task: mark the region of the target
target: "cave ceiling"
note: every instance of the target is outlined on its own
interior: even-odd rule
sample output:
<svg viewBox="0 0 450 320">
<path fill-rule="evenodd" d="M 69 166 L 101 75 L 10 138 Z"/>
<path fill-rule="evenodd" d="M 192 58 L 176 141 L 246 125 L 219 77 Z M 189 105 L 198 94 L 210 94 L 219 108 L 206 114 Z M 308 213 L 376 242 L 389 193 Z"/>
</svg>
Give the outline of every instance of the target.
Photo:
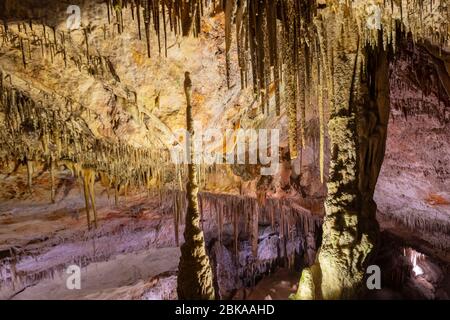
<svg viewBox="0 0 450 320">
<path fill-rule="evenodd" d="M 225 36 L 224 61 L 218 60 L 226 79 L 226 89 L 219 74 L 200 80 L 223 88 L 214 98 L 198 92 L 197 98 L 208 105 L 221 104 L 227 88 L 234 93 L 233 100 L 240 100 L 236 87 L 253 91 L 263 115 L 273 108 L 278 116 L 282 112 L 290 119 L 299 117 L 304 120 L 310 108 L 317 108 L 319 114 L 318 135 L 323 136 L 325 129 L 324 109 L 332 110 L 335 98 L 331 97 L 335 84 L 334 54 L 354 35 L 364 44 L 396 48 L 396 42 L 409 37 L 415 45 L 423 45 L 435 58 L 435 79 L 448 95 L 449 82 L 449 9 L 445 1 L 378 1 L 368 4 L 364 1 L 349 1 L 345 3 L 334 1 L 217 1 L 212 12 L 206 12 L 207 1 L 139 1 L 79 1 L 83 18 L 81 28 L 70 33 L 65 30 L 67 1 L 14 1 L 2 1 L 2 48 L 1 52 L 3 105 L 1 122 L 4 128 L 1 139 L 8 148 L 3 150 L 2 158 L 26 160 L 63 159 L 115 175 L 113 172 L 126 172 L 125 163 L 136 163 L 136 171 L 127 175 L 135 182 L 155 168 L 148 164 L 158 162 L 153 155 L 175 143 L 172 131 L 183 122 L 167 118 L 177 110 L 175 99 L 169 100 L 167 90 L 172 84 L 157 84 L 159 74 L 176 72 L 170 68 L 182 68 L 182 58 L 189 59 L 197 44 L 192 39 L 182 40 L 183 36 L 191 34 L 204 40 L 211 34 L 203 35 L 200 20 L 220 13 L 224 14 L 224 34 L 215 33 L 216 38 Z M 306 123 L 288 120 L 289 147 L 292 158 L 296 158 L 299 146 L 306 144 Z M 366 28 L 372 17 L 371 4 L 383 7 L 381 18 L 382 30 Z M 184 40 L 191 46 L 181 52 L 170 53 Z M 230 89 L 231 67 L 241 76 Z M 112 165 L 118 154 L 123 164 Z M 132 41 L 138 49 L 131 49 L 126 41 Z M 158 62 L 159 57 L 169 59 L 170 63 Z M 158 113 L 161 104 L 170 109 Z M 206 83 L 202 83 L 204 92 L 208 92 Z M 76 83 L 83 83 L 74 91 Z M 323 150 L 319 159 L 323 163 Z M 274 105 L 269 103 L 274 95 Z M 137 163 L 147 163 L 143 168 Z M 55 8 L 51 15 L 48 8 Z M 174 82 L 181 80 L 171 76 Z M 320 150 L 324 149 L 322 138 Z M 283 94 L 285 85 L 288 94 Z M 211 117 L 199 121 L 207 122 Z"/>
</svg>

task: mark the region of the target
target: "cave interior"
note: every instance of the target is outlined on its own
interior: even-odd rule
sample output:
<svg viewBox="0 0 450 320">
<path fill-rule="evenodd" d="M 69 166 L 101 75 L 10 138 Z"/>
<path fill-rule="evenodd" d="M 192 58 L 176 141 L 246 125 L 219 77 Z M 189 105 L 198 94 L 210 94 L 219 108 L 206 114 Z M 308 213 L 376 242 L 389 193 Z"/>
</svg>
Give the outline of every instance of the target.
<svg viewBox="0 0 450 320">
<path fill-rule="evenodd" d="M 450 4 L 448 0 L 115 0 L 0 0 L 0 299 L 217 300 L 290 300 L 389 299 L 450 300 Z M 70 278 L 79 271 L 81 285 Z"/>
</svg>

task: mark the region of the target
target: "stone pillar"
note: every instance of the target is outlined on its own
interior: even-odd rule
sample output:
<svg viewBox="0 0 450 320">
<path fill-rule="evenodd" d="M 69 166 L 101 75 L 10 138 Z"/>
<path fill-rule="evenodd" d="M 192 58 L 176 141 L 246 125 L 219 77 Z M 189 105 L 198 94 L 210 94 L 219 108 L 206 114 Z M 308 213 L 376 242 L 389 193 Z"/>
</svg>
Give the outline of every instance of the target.
<svg viewBox="0 0 450 320">
<path fill-rule="evenodd" d="M 179 299 L 198 300 L 214 300 L 215 294 L 213 283 L 213 275 L 208 256 L 206 252 L 203 232 L 200 227 L 200 213 L 198 203 L 198 174 L 196 165 L 194 163 L 194 153 L 192 141 L 194 134 L 191 99 L 192 83 L 188 72 L 186 72 L 184 85 L 187 102 L 187 109 L 186 113 L 187 125 L 187 130 L 189 134 L 187 141 L 187 145 L 189 158 L 188 171 L 188 181 L 186 190 L 187 198 L 187 207 L 184 236 L 185 241 L 181 248 L 181 256 L 178 269 L 177 290 Z"/>
<path fill-rule="evenodd" d="M 383 50 L 366 48 L 355 32 L 351 32 L 351 19 L 341 20 L 335 19 L 343 24 L 334 35 L 337 39 L 333 49 L 334 71 L 333 79 L 334 85 L 334 105 L 328 126 L 330 141 L 330 171 L 327 185 L 328 192 L 325 204 L 325 215 L 323 227 L 323 241 L 315 264 L 310 268 L 304 270 L 299 285 L 299 289 L 294 298 L 301 299 L 343 299 L 356 297 L 362 287 L 369 261 L 377 242 L 379 228 L 376 218 L 376 206 L 373 197 L 375 187 L 384 156 L 389 110 L 389 69 L 387 55 Z M 362 69 L 363 63 L 367 68 Z"/>
</svg>

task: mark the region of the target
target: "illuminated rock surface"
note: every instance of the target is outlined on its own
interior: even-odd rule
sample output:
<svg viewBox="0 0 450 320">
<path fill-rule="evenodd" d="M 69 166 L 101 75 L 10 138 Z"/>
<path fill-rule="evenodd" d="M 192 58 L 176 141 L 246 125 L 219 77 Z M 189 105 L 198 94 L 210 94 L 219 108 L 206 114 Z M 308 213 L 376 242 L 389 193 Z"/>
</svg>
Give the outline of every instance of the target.
<svg viewBox="0 0 450 320">
<path fill-rule="evenodd" d="M 450 182 L 450 89 L 449 6 L 446 1 L 349 1 L 350 6 L 338 1 L 235 1 L 217 1 L 216 9 L 202 1 L 107 1 L 101 4 L 81 0 L 81 29 L 68 33 L 66 6 L 62 1 L 6 1 L 1 2 L 0 96 L 0 298 L 121 299 L 229 298 L 262 299 L 298 298 L 303 299 L 340 299 L 353 297 L 447 299 L 450 295 Z M 181 128 L 201 134 L 206 129 L 280 129 L 280 167 L 272 176 L 261 176 L 262 164 L 210 165 L 175 165 L 169 150 L 186 143 L 175 133 Z M 367 292 L 364 285 L 368 264 L 379 263 L 383 274 L 395 274 L 394 278 L 384 279 L 382 292 Z M 82 291 L 68 291 L 65 286 L 66 268 L 73 263 L 82 267 Z M 236 149 L 236 136 L 225 141 L 209 141 L 211 149 L 222 152 Z M 381 32 L 371 26 L 373 4 L 381 8 Z M 188 102 L 184 83 L 187 70 L 192 80 Z M 186 104 L 192 112 L 187 121 Z"/>
</svg>

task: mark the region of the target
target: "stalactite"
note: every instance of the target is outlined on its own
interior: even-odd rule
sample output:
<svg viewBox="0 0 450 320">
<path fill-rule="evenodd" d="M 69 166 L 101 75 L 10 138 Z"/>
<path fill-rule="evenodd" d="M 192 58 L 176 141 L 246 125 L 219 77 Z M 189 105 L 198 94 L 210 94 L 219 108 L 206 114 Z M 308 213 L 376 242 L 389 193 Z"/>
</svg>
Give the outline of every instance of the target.
<svg viewBox="0 0 450 320">
<path fill-rule="evenodd" d="M 319 157 L 320 177 L 321 183 L 324 183 L 324 157 L 325 149 L 324 151 L 325 137 L 324 109 L 323 88 L 323 78 L 324 78 L 320 63 L 317 64 L 318 75 L 317 73 L 318 81 L 318 85 L 317 90 L 318 98 L 319 120 L 319 133 L 320 137 L 319 150 Z"/>
<path fill-rule="evenodd" d="M 143 39 L 142 38 L 141 31 L 141 0 L 136 0 L 136 15 L 137 19 L 138 35 L 139 40 Z"/>
<path fill-rule="evenodd" d="M 117 207 L 119 204 L 119 198 L 120 186 L 119 184 L 114 187 L 114 205 Z"/>
<path fill-rule="evenodd" d="M 91 227 L 90 206 L 89 203 L 89 180 L 87 175 L 85 173 L 81 178 L 83 187 L 83 191 L 85 202 L 85 207 L 87 222 L 88 228 L 90 231 Z"/>
<path fill-rule="evenodd" d="M 144 2 L 144 20 L 145 30 L 147 45 L 147 53 L 148 57 L 151 57 L 151 47 L 150 40 L 151 42 L 150 35 L 150 23 L 151 11 L 150 13 L 151 8 L 150 4 L 150 0 L 143 0 Z"/>
<path fill-rule="evenodd" d="M 220 244 L 222 244 L 223 228 L 223 205 L 222 203 L 218 203 L 215 209 L 216 209 L 217 217 L 218 235 L 218 239 Z"/>
<path fill-rule="evenodd" d="M 227 1 L 225 7 L 226 5 L 225 14 L 225 38 L 226 50 L 225 54 L 226 64 L 226 69 L 227 87 L 230 88 L 230 52 L 232 39 L 231 38 L 231 33 L 232 13 L 234 8 L 235 1 Z"/>
<path fill-rule="evenodd" d="M 56 162 L 62 159 L 71 159 L 86 168 L 99 168 L 115 180 L 114 184 L 133 185 L 140 185 L 144 183 L 140 177 L 142 172 L 147 172 L 149 166 L 156 161 L 157 157 L 156 153 L 142 153 L 141 149 L 131 148 L 116 148 L 109 142 L 98 140 L 89 134 L 79 132 L 74 125 L 73 119 L 69 121 L 60 113 L 46 107 L 49 102 L 57 109 L 64 110 L 71 113 L 76 108 L 70 99 L 65 99 L 64 104 L 56 101 L 49 101 L 49 95 L 45 95 L 38 103 L 33 103 L 35 98 L 22 91 L 7 89 L 11 99 L 1 100 L 0 103 L 5 103 L 8 122 L 1 132 L 6 141 L 21 141 L 24 129 L 33 130 L 38 138 L 40 148 L 34 148 L 30 150 L 18 150 L 14 147 L 10 148 L 11 153 L 17 156 L 27 153 L 38 161 L 47 162 L 51 155 Z M 113 178 L 117 172 L 122 172 L 124 179 Z M 111 164 L 108 159 L 128 159 L 125 161 L 116 161 Z M 50 154 L 50 144 L 55 146 L 54 153 Z M 127 167 L 127 163 L 132 163 L 133 167 Z M 164 151 L 159 151 L 160 155 L 164 155 Z M 89 108 L 87 114 L 92 113 Z M 60 126 L 61 122 L 67 125 Z M 123 179 L 125 182 L 118 181 Z"/>
<path fill-rule="evenodd" d="M 111 24 L 111 13 L 110 4 L 110 0 L 105 0 L 106 6 L 107 6 L 107 10 L 108 24 Z"/>
<path fill-rule="evenodd" d="M 251 218 L 251 238 L 252 254 L 254 259 L 257 259 L 258 254 L 258 250 L 259 228 L 259 206 L 257 202 L 253 202 L 252 205 L 252 209 L 250 212 Z"/>
<path fill-rule="evenodd" d="M 164 48 L 165 56 L 167 59 L 168 55 L 167 38 L 167 33 L 166 16 L 165 6 L 166 5 L 162 4 L 162 10 L 163 22 L 164 40 Z"/>
<path fill-rule="evenodd" d="M 130 1 L 130 11 L 132 18 L 133 22 L 135 20 L 134 11 L 135 3 L 134 1 Z M 125 6 L 127 6 L 127 1 L 125 1 Z"/>
<path fill-rule="evenodd" d="M 180 210 L 179 196 L 178 192 L 175 191 L 173 194 L 174 200 L 173 198 L 174 208 L 173 213 L 174 225 L 175 237 L 175 241 L 177 248 L 179 245 L 179 230 L 180 212 L 181 208 Z"/>
<path fill-rule="evenodd" d="M 54 166 L 54 162 L 53 157 L 50 157 L 49 163 L 50 161 L 49 168 L 50 174 L 51 192 L 51 203 L 55 203 L 55 187 L 54 170 L 55 170 Z"/>
<path fill-rule="evenodd" d="M 298 76 L 299 84 L 297 84 L 301 87 L 299 90 L 299 99 L 301 116 L 300 123 L 300 136 L 302 149 L 301 152 L 305 149 L 307 145 L 306 138 L 306 112 L 307 106 L 309 102 L 309 95 L 308 97 L 309 90 L 307 87 L 307 78 L 308 76 L 306 62 L 307 50 L 307 46 L 305 42 L 299 51 L 300 56 L 299 58 L 301 69 Z"/>
<path fill-rule="evenodd" d="M 28 159 L 26 160 L 27 168 L 27 183 L 30 195 L 32 192 L 32 187 L 33 169 L 33 161 L 32 161 Z"/>
<path fill-rule="evenodd" d="M 431 233 L 450 234 L 450 224 L 441 219 L 429 220 L 425 219 L 419 214 L 412 213 L 408 214 L 399 215 L 393 212 L 384 212 L 381 214 L 388 219 L 397 223 L 404 226 L 413 231 L 417 231 L 419 230 L 424 232 Z"/>
<path fill-rule="evenodd" d="M 94 216 L 94 227 L 96 228 L 98 227 L 97 214 L 95 198 L 95 191 L 94 187 L 96 175 L 94 171 L 93 170 L 89 170 L 88 173 L 88 181 L 89 195 L 93 212 Z"/>
<path fill-rule="evenodd" d="M 157 35 L 158 43 L 158 51 L 160 56 L 161 54 L 161 37 L 160 22 L 159 11 L 160 7 L 159 0 L 156 0 L 156 3 L 154 3 L 153 14 L 154 20 L 153 18 L 154 24 L 154 28 Z"/>
<path fill-rule="evenodd" d="M 237 209 L 233 208 L 233 238 L 234 250 L 235 258 L 237 261 L 239 254 L 239 212 Z"/>
<path fill-rule="evenodd" d="M 85 39 L 86 49 L 86 56 L 88 64 L 89 64 L 90 60 L 89 47 L 89 42 L 88 33 L 89 31 L 87 27 L 85 27 L 84 29 L 83 27 L 84 41 Z"/>
<path fill-rule="evenodd" d="M 204 223 L 205 219 L 204 212 L 204 205 L 203 196 L 199 193 L 198 195 L 199 207 L 201 223 L 202 231 L 204 231 Z"/>
<path fill-rule="evenodd" d="M 115 13 L 116 19 L 116 23 L 118 31 L 118 35 L 119 34 L 123 33 L 123 21 L 122 10 L 123 6 L 122 4 L 122 0 L 113 0 L 113 8 Z"/>
<path fill-rule="evenodd" d="M 295 45 L 295 33 L 294 29 L 296 14 L 293 0 L 287 0 L 286 7 L 286 13 L 285 32 L 289 38 L 285 44 L 286 46 L 285 58 L 286 64 L 286 93 L 285 91 L 288 115 L 289 137 L 289 150 L 291 159 L 296 159 L 298 156 L 298 142 L 297 119 L 296 86 L 297 88 L 296 78 Z"/>
<path fill-rule="evenodd" d="M 27 64 L 24 48 L 23 40 L 24 39 L 20 38 L 20 45 L 22 56 L 22 60 L 24 68 L 26 68 Z"/>
</svg>

